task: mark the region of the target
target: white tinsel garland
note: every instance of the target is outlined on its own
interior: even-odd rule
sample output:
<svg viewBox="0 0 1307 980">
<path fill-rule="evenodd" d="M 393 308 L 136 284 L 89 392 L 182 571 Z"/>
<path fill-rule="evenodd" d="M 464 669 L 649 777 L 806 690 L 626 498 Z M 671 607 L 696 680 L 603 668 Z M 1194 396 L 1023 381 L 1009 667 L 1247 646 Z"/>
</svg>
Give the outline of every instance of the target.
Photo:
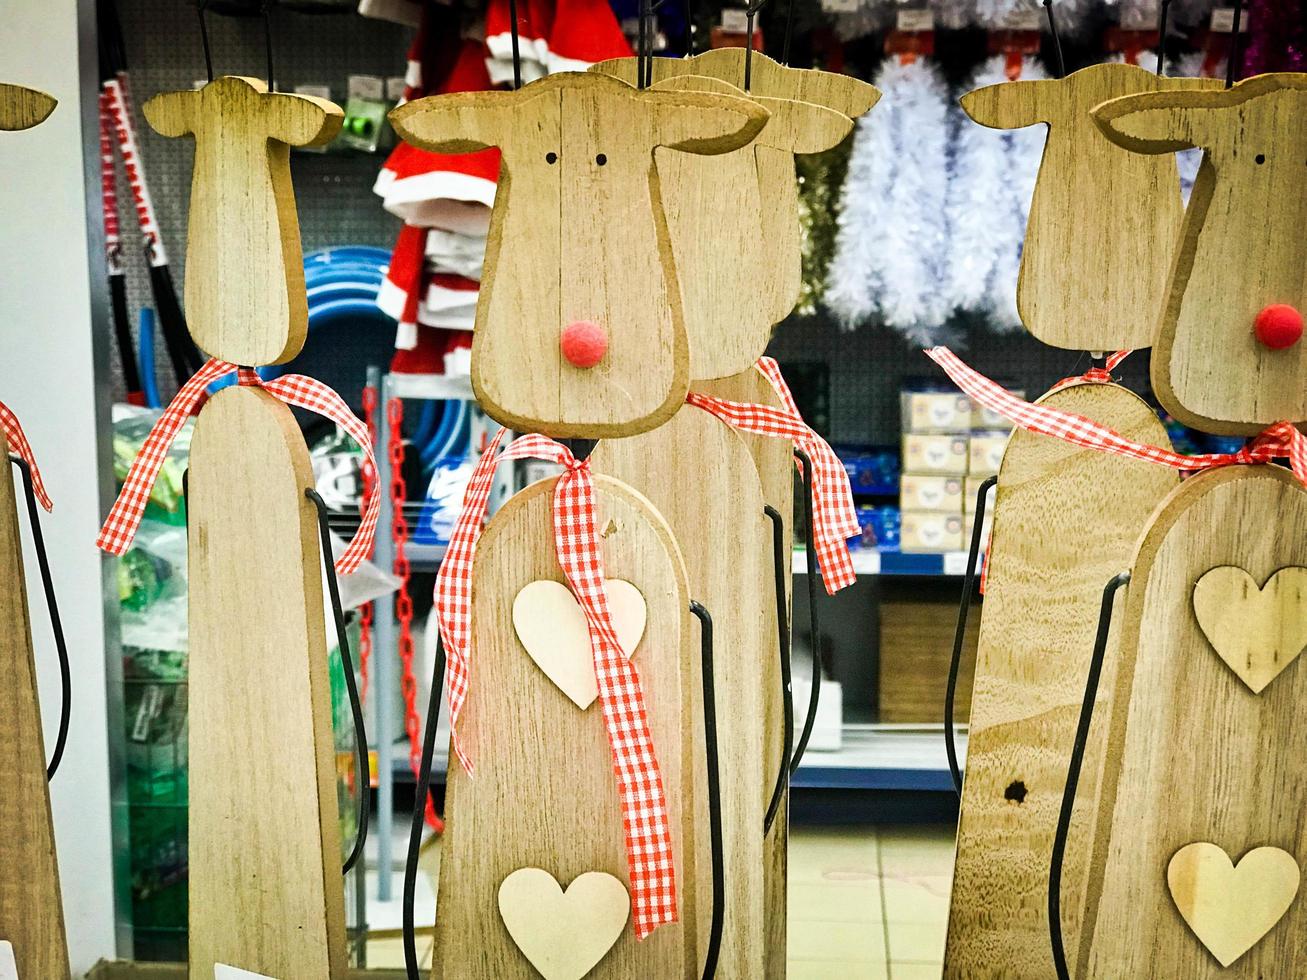
<svg viewBox="0 0 1307 980">
<path fill-rule="evenodd" d="M 886 323 L 919 344 L 934 341 L 949 310 L 941 289 L 944 253 L 947 243 L 946 193 L 947 183 L 948 95 L 943 79 L 932 65 L 920 58 L 906 65 L 891 57 L 883 65 L 873 83 L 883 93 L 879 105 L 860 122 L 842 196 L 839 232 L 829 274 L 825 302 L 846 329 L 853 329 L 877 310 Z"/>
</svg>

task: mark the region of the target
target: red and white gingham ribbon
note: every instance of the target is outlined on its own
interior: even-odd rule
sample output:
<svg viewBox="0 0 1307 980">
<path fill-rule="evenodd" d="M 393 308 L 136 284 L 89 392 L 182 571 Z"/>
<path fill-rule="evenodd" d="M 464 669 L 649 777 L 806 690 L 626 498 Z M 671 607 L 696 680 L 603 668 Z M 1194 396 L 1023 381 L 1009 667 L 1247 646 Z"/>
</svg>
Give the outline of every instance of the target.
<svg viewBox="0 0 1307 980">
<path fill-rule="evenodd" d="M 1129 348 L 1115 352 L 1107 357 L 1103 367 L 1092 366 L 1081 375 L 1076 375 L 1065 378 L 1058 382 L 1054 387 L 1058 387 L 1069 383 L 1084 382 L 1103 384 L 1109 383 L 1113 381 L 1111 372 L 1133 352 Z"/>
<path fill-rule="evenodd" d="M 127 551 L 139 526 L 153 486 L 171 445 L 188 417 L 195 413 L 210 384 L 235 371 L 240 385 L 262 388 L 284 403 L 311 411 L 340 425 L 364 450 L 366 465 L 375 469 L 375 459 L 365 423 L 354 414 L 336 392 L 324 383 L 303 375 L 289 374 L 265 382 L 253 371 L 212 357 L 184 385 L 152 428 L 130 469 L 124 484 L 97 537 L 97 546 L 110 554 L 121 555 Z M 354 572 L 371 551 L 375 535 L 380 503 L 378 489 L 374 486 L 365 506 L 360 526 L 335 565 L 339 574 Z"/>
<path fill-rule="evenodd" d="M 506 430 L 499 430 L 475 468 L 436 581 L 435 608 L 447 656 L 451 727 L 455 751 L 466 771 L 472 773 L 473 763 L 459 744 L 457 722 L 468 691 L 472 569 L 496 465 L 502 460 L 530 457 L 555 462 L 566 469 L 555 485 L 552 510 L 557 559 L 570 587 L 586 615 L 601 707 L 609 740 L 622 813 L 636 938 L 645 939 L 658 925 L 678 921 L 672 845 L 664 789 L 648 724 L 638 671 L 621 650 L 607 608 L 601 547 L 597 531 L 593 482 L 588 461 L 578 461 L 564 445 L 539 434 L 524 435 L 499 452 Z"/>
<path fill-rule="evenodd" d="M 19 456 L 28 465 L 34 494 L 41 505 L 47 512 L 52 512 L 52 501 L 44 487 L 40 472 L 35 460 L 33 451 L 17 418 L 7 406 L 0 402 L 0 431 L 3 431 L 9 450 Z"/>
<path fill-rule="evenodd" d="M 1288 456 L 1293 472 L 1300 482 L 1307 486 L 1307 439 L 1288 421 L 1275 422 L 1236 453 L 1187 455 L 1127 439 L 1115 431 L 1083 416 L 1023 401 L 966 365 L 946 347 L 936 347 L 925 351 L 970 398 L 1028 431 L 1051 436 L 1076 445 L 1191 472 L 1230 465 L 1266 463 Z"/>
<path fill-rule="evenodd" d="M 783 409 L 731 401 L 695 392 L 688 394 L 687 403 L 706 411 L 735 428 L 751 434 L 790 439 L 812 459 L 813 542 L 826 592 L 832 595 L 853 583 L 856 579 L 846 540 L 861 533 L 846 469 L 828 443 L 804 422 L 775 360 L 763 356 L 756 364 L 780 397 Z"/>
</svg>

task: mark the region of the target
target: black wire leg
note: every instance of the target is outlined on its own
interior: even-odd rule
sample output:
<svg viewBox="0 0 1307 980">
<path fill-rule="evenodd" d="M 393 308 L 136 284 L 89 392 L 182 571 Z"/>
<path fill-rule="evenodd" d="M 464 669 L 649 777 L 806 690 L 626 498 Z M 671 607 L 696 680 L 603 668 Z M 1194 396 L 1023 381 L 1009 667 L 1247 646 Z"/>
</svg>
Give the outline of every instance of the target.
<svg viewBox="0 0 1307 980">
<path fill-rule="evenodd" d="M 60 717 L 54 748 L 46 769 L 47 781 L 51 780 L 58 769 L 65 751 L 71 715 L 71 673 L 67 648 L 42 530 L 30 467 L 20 456 L 10 454 L 9 461 L 20 470 L 37 559 L 59 663 L 62 690 Z"/>
<path fill-rule="evenodd" d="M 343 671 L 353 719 L 356 755 L 356 779 L 358 784 L 357 831 L 354 844 L 342 867 L 342 873 L 347 873 L 353 868 L 363 851 L 369 828 L 369 804 L 368 795 L 370 772 L 365 724 L 344 618 L 337 577 L 332 554 L 326 503 L 315 489 L 307 488 L 304 495 L 316 506 L 320 540 L 328 587 L 342 661 Z"/>
<path fill-rule="evenodd" d="M 962 789 L 962 775 L 958 761 L 954 723 L 956 690 L 965 637 L 966 624 L 974 590 L 975 575 L 981 546 L 980 541 L 989 490 L 997 484 L 997 476 L 991 476 L 982 482 L 978 490 L 967 567 L 964 579 L 945 694 L 944 713 L 944 731 L 946 751 L 950 773 L 955 791 L 960 796 Z"/>
<path fill-rule="evenodd" d="M 806 718 L 803 729 L 793 753 L 789 768 L 791 776 L 796 772 L 806 751 L 816 719 L 820 698 L 822 671 L 820 648 L 820 631 L 817 608 L 817 586 L 818 572 L 813 529 L 813 504 L 812 500 L 813 466 L 810 458 L 803 450 L 795 448 L 794 454 L 800 461 L 802 472 L 802 485 L 805 521 L 809 538 L 806 551 L 808 598 L 811 641 L 813 657 L 813 673 Z"/>
<path fill-rule="evenodd" d="M 725 900 L 723 843 L 713 662 L 714 655 L 712 618 L 708 610 L 695 600 L 690 602 L 690 611 L 700 620 L 702 689 L 705 733 L 713 892 L 713 903 L 709 942 L 702 976 L 704 980 L 715 977 L 723 929 Z"/>
<path fill-rule="evenodd" d="M 428 794 L 441 699 L 443 693 L 446 661 L 442 637 L 438 636 L 435 663 L 427 710 L 421 759 L 418 772 L 403 883 L 402 902 L 402 926 L 406 973 L 408 980 L 420 980 L 420 972 L 416 950 L 414 905 L 416 878 L 421 845 L 422 830 Z"/>
<path fill-rule="evenodd" d="M 764 836 L 770 832 L 788 783 L 789 761 L 793 746 L 793 726 L 794 714 L 790 649 L 790 634 L 785 585 L 789 571 L 784 545 L 783 519 L 780 513 L 768 504 L 763 509 L 772 523 L 772 536 L 781 679 L 782 684 L 783 722 L 782 753 L 771 798 L 767 810 L 764 825 Z"/>
<path fill-rule="evenodd" d="M 1050 937 L 1055 968 L 1058 980 L 1070 980 L 1062 932 L 1060 902 L 1061 880 L 1065 852 L 1085 750 L 1090 730 L 1093 712 L 1109 636 L 1116 592 L 1130 582 L 1130 572 L 1123 572 L 1111 579 L 1104 588 L 1094 648 L 1087 676 L 1085 693 L 1069 764 L 1050 862 L 1048 894 L 1048 910 Z"/>
</svg>

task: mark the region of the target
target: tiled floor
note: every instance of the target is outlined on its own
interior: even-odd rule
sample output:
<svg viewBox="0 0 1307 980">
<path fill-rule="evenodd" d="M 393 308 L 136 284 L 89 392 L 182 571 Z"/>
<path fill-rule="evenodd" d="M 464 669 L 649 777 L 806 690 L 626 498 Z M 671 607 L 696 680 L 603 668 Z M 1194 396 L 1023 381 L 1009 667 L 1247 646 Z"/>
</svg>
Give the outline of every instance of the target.
<svg viewBox="0 0 1307 980">
<path fill-rule="evenodd" d="M 940 980 L 953 860 L 953 827 L 932 825 L 841 828 L 793 828 L 790 845 L 788 977 L 792 980 Z M 403 965 L 402 945 L 397 938 L 374 939 L 369 945 L 368 963 L 375 967 Z M 424 959 L 429 958 L 432 939 L 420 936 L 417 948 Z M 422 865 L 430 871 L 438 869 L 438 857 L 428 851 Z"/>
</svg>

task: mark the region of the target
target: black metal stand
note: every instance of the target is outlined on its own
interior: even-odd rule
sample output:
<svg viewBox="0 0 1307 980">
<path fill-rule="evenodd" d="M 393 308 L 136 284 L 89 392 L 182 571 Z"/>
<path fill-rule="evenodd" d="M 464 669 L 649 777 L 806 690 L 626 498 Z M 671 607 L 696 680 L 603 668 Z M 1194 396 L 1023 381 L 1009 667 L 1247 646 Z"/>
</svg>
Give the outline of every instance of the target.
<svg viewBox="0 0 1307 980">
<path fill-rule="evenodd" d="M 428 701 L 421 758 L 418 773 L 405 867 L 402 896 L 402 927 L 406 972 L 408 980 L 421 980 L 415 941 L 415 917 L 414 913 L 415 887 L 423 823 L 430 786 L 431 769 L 438 722 L 439 708 L 444 686 L 446 660 L 442 637 L 438 635 L 431 689 Z"/>
<path fill-rule="evenodd" d="M 764 836 L 770 832 L 788 783 L 789 762 L 793 747 L 794 710 L 790 653 L 790 634 L 785 584 L 789 575 L 788 558 L 784 546 L 783 518 L 775 508 L 765 504 L 764 510 L 772 525 L 772 534 L 776 608 L 779 636 L 779 651 L 782 688 L 783 722 L 782 752 L 773 790 L 764 821 Z"/>
<path fill-rule="evenodd" d="M 1048 901 L 1049 930 L 1055 969 L 1059 980 L 1070 980 L 1061 926 L 1060 909 L 1061 878 L 1066 845 L 1086 746 L 1110 630 L 1115 597 L 1118 590 L 1130 582 L 1130 572 L 1123 572 L 1111 579 L 1104 588 L 1094 648 L 1087 676 L 1085 692 L 1069 765 L 1050 862 Z"/>
<path fill-rule="evenodd" d="M 700 620 L 701 631 L 702 687 L 705 734 L 713 891 L 713 903 L 709 943 L 702 976 L 704 980 L 715 977 L 724 921 L 725 894 L 719 771 L 713 664 L 714 651 L 712 619 L 707 609 L 692 599 L 689 610 Z"/>
<path fill-rule="evenodd" d="M 819 624 L 817 609 L 817 584 L 818 570 L 813 537 L 813 505 L 812 501 L 813 465 L 809 456 L 802 450 L 795 448 L 794 454 L 801 464 L 804 514 L 809 539 L 806 554 L 808 599 L 813 668 L 807 713 L 803 729 L 790 762 L 789 769 L 791 776 L 797 771 L 804 755 L 814 727 L 819 704 L 822 673 Z"/>
</svg>

